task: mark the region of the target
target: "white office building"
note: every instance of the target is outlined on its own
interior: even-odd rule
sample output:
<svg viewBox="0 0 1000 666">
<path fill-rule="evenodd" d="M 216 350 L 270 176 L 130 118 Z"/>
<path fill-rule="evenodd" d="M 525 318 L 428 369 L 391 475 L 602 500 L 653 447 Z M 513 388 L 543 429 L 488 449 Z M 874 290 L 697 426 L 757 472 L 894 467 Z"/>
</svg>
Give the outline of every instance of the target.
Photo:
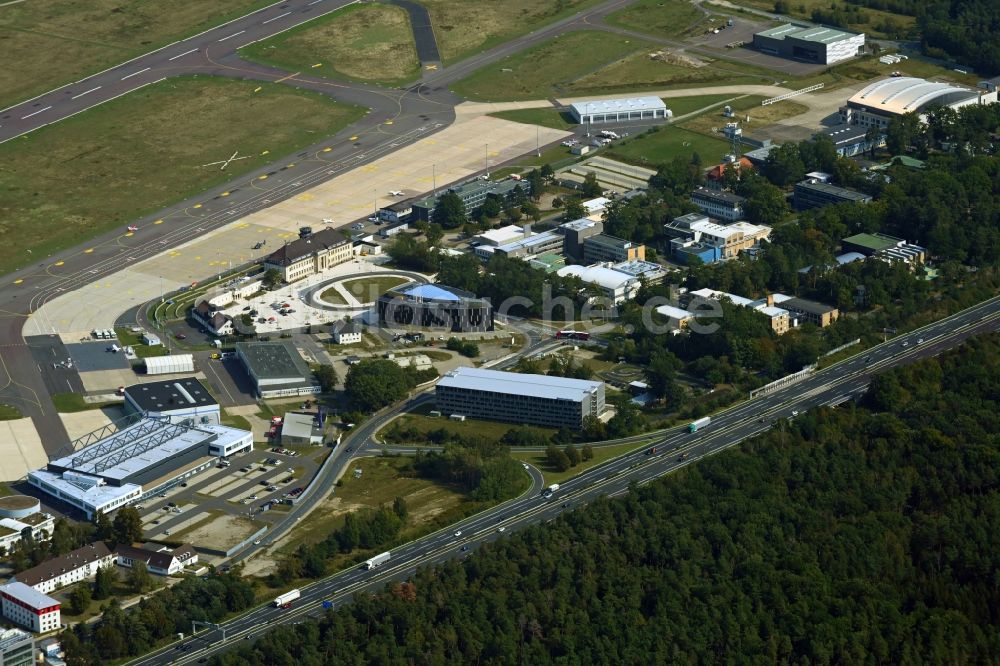
<svg viewBox="0 0 1000 666">
<path fill-rule="evenodd" d="M 0 602 L 3 616 L 10 621 L 27 628 L 36 633 L 58 630 L 60 626 L 60 602 L 22 582 L 11 582 L 0 587 Z"/>
</svg>

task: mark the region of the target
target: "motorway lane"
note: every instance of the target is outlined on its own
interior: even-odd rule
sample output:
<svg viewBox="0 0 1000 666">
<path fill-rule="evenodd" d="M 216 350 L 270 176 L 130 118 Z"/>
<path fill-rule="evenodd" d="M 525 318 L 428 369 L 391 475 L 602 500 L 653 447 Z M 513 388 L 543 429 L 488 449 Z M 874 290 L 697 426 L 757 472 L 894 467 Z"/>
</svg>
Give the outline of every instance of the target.
<svg viewBox="0 0 1000 666">
<path fill-rule="evenodd" d="M 132 663 L 145 665 L 190 662 L 232 648 L 248 635 L 252 638 L 273 624 L 299 622 L 304 616 L 320 614 L 322 600 L 331 600 L 337 606 L 359 592 L 378 592 L 388 581 L 405 579 L 419 568 L 465 554 L 460 545 L 474 546 L 503 536 L 496 530 L 503 525 L 506 533 L 535 523 L 551 521 L 564 511 L 604 496 L 615 496 L 626 492 L 633 481 L 642 485 L 768 430 L 778 418 L 793 418 L 793 412 L 836 402 L 846 395 L 859 396 L 875 374 L 902 364 L 937 355 L 960 344 L 968 336 L 1000 329 L 1000 296 L 906 334 L 837 363 L 796 384 L 740 404 L 714 416 L 712 422 L 698 433 L 688 433 L 682 428 L 669 432 L 656 444 L 657 454 L 648 454 L 648 446 L 607 462 L 565 482 L 550 500 L 531 493 L 392 551 L 393 559 L 382 568 L 371 572 L 351 568 L 303 588 L 303 597 L 289 611 L 263 606 L 225 624 L 226 640 L 218 629 L 189 641 L 192 650 L 181 653 L 171 646 Z M 463 531 L 460 540 L 452 535 L 455 528 Z M 534 480 L 534 485 L 541 488 L 541 480 Z"/>
</svg>

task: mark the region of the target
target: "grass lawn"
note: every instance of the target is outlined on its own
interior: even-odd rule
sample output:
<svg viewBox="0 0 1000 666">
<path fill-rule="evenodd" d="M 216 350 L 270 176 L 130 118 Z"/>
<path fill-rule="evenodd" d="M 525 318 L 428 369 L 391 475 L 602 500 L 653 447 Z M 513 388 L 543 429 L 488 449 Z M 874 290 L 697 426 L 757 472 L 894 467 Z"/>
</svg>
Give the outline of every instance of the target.
<svg viewBox="0 0 1000 666">
<path fill-rule="evenodd" d="M 881 64 L 876 57 L 868 56 L 834 66 L 824 73 L 800 81 L 791 87 L 802 88 L 815 83 L 824 82 L 827 90 L 843 85 L 868 81 L 875 78 L 887 77 L 894 71 L 900 71 L 903 75 L 928 79 L 945 80 L 975 88 L 979 79 L 975 74 L 962 74 L 946 67 L 919 59 L 919 56 L 914 55 L 896 64 Z"/>
<path fill-rule="evenodd" d="M 346 281 L 343 284 L 345 289 L 363 303 L 370 303 L 375 301 L 388 290 L 411 281 L 400 276 L 386 275 L 375 275 Z"/>
<path fill-rule="evenodd" d="M 69 82 L 118 64 L 188 35 L 192 35 L 263 6 L 272 4 L 273 0 L 161 0 L 154 2 L 122 2 L 118 0 L 88 0 L 84 2 L 67 2 L 63 0 L 32 0 L 20 3 L 4 2 L 0 16 L 0 57 L 5 62 L 17 64 L 0 70 L 0 108 L 25 100 Z"/>
<path fill-rule="evenodd" d="M 760 103 L 763 98 L 759 96 L 746 96 L 733 101 L 731 105 L 737 116 L 734 120 L 740 120 L 743 127 L 749 127 L 744 123 L 745 115 L 749 115 L 751 120 L 749 128 L 762 127 L 793 116 L 806 112 L 809 108 L 790 99 L 762 107 Z M 725 123 L 732 121 L 723 116 L 721 110 L 707 113 L 681 123 L 680 127 L 709 135 L 713 134 L 711 129 L 724 127 Z"/>
<path fill-rule="evenodd" d="M 240 54 L 249 59 L 264 62 L 295 72 L 325 73 L 357 80 L 380 82 L 389 85 L 398 85 L 413 81 L 420 74 L 420 64 L 417 56 L 408 15 L 403 8 L 378 4 L 354 4 L 301 25 L 291 30 L 242 49 Z"/>
<path fill-rule="evenodd" d="M 578 125 L 569 118 L 567 113 L 560 112 L 557 108 L 546 107 L 548 108 L 520 109 L 497 112 L 489 115 L 503 119 L 526 124 L 538 125 L 560 130 L 571 130 Z"/>
<path fill-rule="evenodd" d="M 424 406 L 423 413 L 410 413 L 402 415 L 380 431 L 377 436 L 379 440 L 384 440 L 387 433 L 397 426 L 402 430 L 412 429 L 419 433 L 424 434 L 440 429 L 456 435 L 467 437 L 482 437 L 491 440 L 498 440 L 518 424 L 468 418 L 464 421 L 454 421 L 444 417 L 432 417 L 426 414 L 433 409 L 430 405 Z M 556 429 L 537 427 L 536 429 L 545 436 L 555 435 Z M 424 441 L 412 442 L 399 442 L 406 444 L 414 443 L 419 444 L 428 442 Z"/>
<path fill-rule="evenodd" d="M 363 115 L 364 109 L 335 103 L 323 96 L 273 84 L 214 78 L 179 78 L 161 82 L 39 130 L 23 138 L 0 145 L 0 235 L 8 240 L 0 248 L 0 274 L 85 240 L 129 221 L 264 165 L 274 158 L 261 155 L 268 150 L 272 156 L 291 153 L 339 130 Z M 233 163 L 225 172 L 201 167 L 236 149 L 253 158 Z"/>
<path fill-rule="evenodd" d="M 118 404 L 113 402 L 103 403 L 87 403 L 82 395 L 75 393 L 58 393 L 51 396 L 54 405 L 59 413 L 71 413 L 99 409 L 106 406 Z"/>
<path fill-rule="evenodd" d="M 330 287 L 322 292 L 320 295 L 320 300 L 335 305 L 347 305 L 347 302 L 339 292 L 336 287 Z"/>
<path fill-rule="evenodd" d="M 605 20 L 610 24 L 662 37 L 674 37 L 682 34 L 693 24 L 703 19 L 705 15 L 691 3 L 675 0 L 668 2 L 661 0 L 638 0 L 626 8 L 609 15 Z"/>
<path fill-rule="evenodd" d="M 544 452 L 519 452 L 515 449 L 511 449 L 511 456 L 516 459 L 533 465 L 542 471 L 545 484 L 560 483 L 600 464 L 606 461 L 645 446 L 659 438 L 652 438 L 648 440 L 614 445 L 594 447 L 594 457 L 590 461 L 582 462 L 575 467 L 562 473 L 550 467 Z"/>
<path fill-rule="evenodd" d="M 249 421 L 244 417 L 240 415 L 230 414 L 225 411 L 225 409 L 221 409 L 221 422 L 225 425 L 249 431 L 251 431 L 252 427 Z"/>
<path fill-rule="evenodd" d="M 579 78 L 638 50 L 651 49 L 653 44 L 606 32 L 580 31 L 557 37 L 480 69 L 451 87 L 455 92 L 474 101 L 503 101 L 545 98 L 577 89 L 575 82 Z"/>
<path fill-rule="evenodd" d="M 465 501 L 462 494 L 432 481 L 402 475 L 400 471 L 410 463 L 409 459 L 398 457 L 372 457 L 353 460 L 342 478 L 342 485 L 337 487 L 333 495 L 299 524 L 279 550 L 280 553 L 291 553 L 303 543 L 317 543 L 341 526 L 347 512 L 368 508 L 375 509 L 382 505 L 391 506 L 396 497 L 404 497 L 409 513 L 403 537 L 427 530 L 427 524 L 438 517 L 455 511 Z M 355 469 L 363 470 L 360 478 L 354 478 Z"/>
<path fill-rule="evenodd" d="M 883 38 L 892 36 L 885 33 L 882 28 L 887 20 L 903 29 L 908 29 L 913 27 L 915 23 L 915 17 L 902 15 L 880 10 L 848 4 L 852 11 L 857 10 L 860 16 L 864 17 L 863 22 L 857 23 L 849 23 L 846 29 L 858 32 L 863 32 L 870 37 Z M 831 6 L 830 0 L 795 0 L 789 3 L 789 15 L 794 18 L 812 20 L 812 12 L 817 9 L 824 10 L 829 10 Z M 767 12 L 773 12 L 775 4 L 772 0 L 733 0 L 735 4 L 763 10 Z M 763 17 L 753 17 L 757 21 Z M 731 9 L 724 10 L 731 13 Z"/>
<path fill-rule="evenodd" d="M 774 72 L 743 63 L 691 54 L 682 55 L 670 53 L 670 62 L 649 57 L 659 49 L 655 46 L 645 48 L 626 57 L 589 72 L 575 80 L 567 86 L 566 91 L 577 95 L 598 94 L 662 89 L 666 87 L 694 87 L 709 84 L 773 84 L 775 80 Z"/>
<path fill-rule="evenodd" d="M 23 418 L 23 415 L 17 407 L 10 405 L 0 403 L 0 420 L 15 420 Z"/>
<path fill-rule="evenodd" d="M 731 100 L 734 100 L 741 96 L 732 94 L 715 94 L 713 95 L 704 95 L 685 97 L 664 98 L 664 102 L 673 113 L 675 118 L 718 105 L 723 105 Z"/>
<path fill-rule="evenodd" d="M 506 0 L 502 3 L 495 0 L 422 0 L 421 4 L 428 8 L 440 55 L 445 64 L 449 64 L 475 53 L 491 48 L 520 35 L 526 34 L 545 24 L 553 22 L 596 4 L 601 0 L 559 0 L 555 2 L 539 2 L 535 0 Z"/>
<path fill-rule="evenodd" d="M 605 154 L 609 157 L 627 162 L 651 167 L 668 162 L 678 156 L 688 159 L 696 152 L 705 164 L 713 164 L 727 153 L 729 145 L 727 141 L 685 129 L 679 126 L 668 126 L 651 133 L 645 133 L 615 145 Z"/>
</svg>

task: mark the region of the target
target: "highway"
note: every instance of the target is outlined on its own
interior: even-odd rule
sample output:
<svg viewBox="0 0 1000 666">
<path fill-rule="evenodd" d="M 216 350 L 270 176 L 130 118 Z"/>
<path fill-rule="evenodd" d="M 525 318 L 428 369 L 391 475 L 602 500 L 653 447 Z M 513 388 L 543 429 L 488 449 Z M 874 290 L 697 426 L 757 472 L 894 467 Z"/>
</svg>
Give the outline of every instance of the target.
<svg viewBox="0 0 1000 666">
<path fill-rule="evenodd" d="M 542 481 L 536 469 L 528 468 L 533 485 L 520 497 L 393 550 L 390 562 L 370 572 L 357 566 L 302 587 L 302 597 L 288 610 L 266 605 L 132 662 L 137 665 L 181 664 L 194 662 L 235 647 L 248 638 L 253 639 L 272 625 L 292 623 L 321 613 L 323 601 L 331 601 L 334 607 L 349 601 L 357 592 L 376 592 L 388 582 L 406 579 L 418 569 L 466 555 L 477 547 L 533 524 L 551 521 L 562 513 L 603 496 L 615 496 L 626 492 L 632 482 L 642 485 L 733 446 L 811 408 L 836 404 L 862 395 L 874 375 L 900 365 L 940 354 L 961 344 L 968 336 L 997 330 L 1000 319 L 1000 296 L 881 344 L 835 364 L 795 384 L 739 404 L 712 417 L 712 423 L 693 434 L 679 427 L 663 435 L 651 455 L 647 446 L 603 464 L 565 482 L 550 500 L 540 496 Z"/>
</svg>

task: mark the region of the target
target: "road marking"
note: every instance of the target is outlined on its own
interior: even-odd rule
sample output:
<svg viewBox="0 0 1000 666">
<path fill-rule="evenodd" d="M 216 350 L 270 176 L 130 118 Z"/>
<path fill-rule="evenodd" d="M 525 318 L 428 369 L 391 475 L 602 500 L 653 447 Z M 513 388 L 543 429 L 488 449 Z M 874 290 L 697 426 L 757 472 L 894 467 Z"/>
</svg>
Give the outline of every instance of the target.
<svg viewBox="0 0 1000 666">
<path fill-rule="evenodd" d="M 246 32 L 246 30 L 242 30 L 240 31 L 232 34 L 226 37 L 217 40 L 218 42 L 222 42 L 227 40 L 233 37 L 237 36 Z"/>
<path fill-rule="evenodd" d="M 285 13 L 267 20 L 263 21 L 262 24 L 266 24 L 281 18 L 290 14 L 292 12 L 287 12 Z"/>
<path fill-rule="evenodd" d="M 42 109 L 39 110 L 27 115 L 22 117 L 21 120 L 23 120 L 31 117 L 41 113 L 52 108 L 51 106 L 47 106 Z"/>
<path fill-rule="evenodd" d="M 125 76 L 120 79 L 122 81 L 132 77 L 150 70 L 152 68 L 148 67 L 147 67 L 143 69 L 132 73 Z"/>
<path fill-rule="evenodd" d="M 307 4 L 310 6 L 317 4 L 323 0 L 313 0 Z"/>
<path fill-rule="evenodd" d="M 198 50 L 199 49 L 195 48 L 190 50 L 172 57 L 168 59 L 168 61 L 172 61 L 185 55 L 198 51 Z"/>
<path fill-rule="evenodd" d="M 296 72 L 291 74 L 290 74 L 283 77 L 273 82 L 278 83 L 290 79 L 300 74 L 300 72 Z"/>
<path fill-rule="evenodd" d="M 71 100 L 75 100 L 76 99 L 83 96 L 100 89 L 103 86 L 98 86 L 96 87 L 79 94 L 72 97 L 71 96 Z"/>
</svg>

